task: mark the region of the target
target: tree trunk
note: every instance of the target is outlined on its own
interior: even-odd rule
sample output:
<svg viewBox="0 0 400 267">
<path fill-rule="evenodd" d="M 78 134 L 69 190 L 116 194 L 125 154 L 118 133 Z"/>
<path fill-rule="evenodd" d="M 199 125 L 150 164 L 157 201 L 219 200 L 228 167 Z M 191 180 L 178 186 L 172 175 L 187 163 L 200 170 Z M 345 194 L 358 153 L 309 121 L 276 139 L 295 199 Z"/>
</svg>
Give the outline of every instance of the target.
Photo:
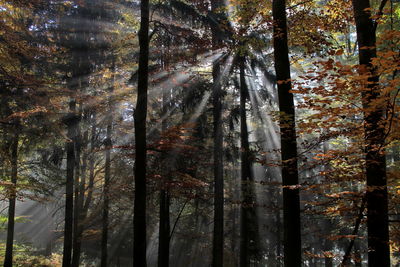
<svg viewBox="0 0 400 267">
<path fill-rule="evenodd" d="M 111 122 L 107 126 L 107 135 L 105 143 L 106 149 L 105 168 L 104 179 L 103 198 L 104 196 L 103 206 L 102 229 L 101 252 L 101 267 L 106 267 L 108 262 L 108 253 L 107 255 L 108 247 L 108 237 L 109 215 L 109 200 L 110 200 L 109 196 L 110 192 L 109 193 L 110 181 L 111 149 L 112 145 L 111 134 L 112 129 Z"/>
<path fill-rule="evenodd" d="M 136 147 L 134 174 L 135 180 L 134 213 L 134 241 L 133 248 L 134 266 L 139 267 L 146 267 L 146 181 L 146 165 L 147 161 L 146 148 L 146 128 L 147 106 L 148 72 L 149 44 L 149 0 L 141 0 L 141 18 L 139 36 L 140 53 L 139 58 L 138 81 L 138 88 L 134 122 L 135 130 L 135 149 Z"/>
<path fill-rule="evenodd" d="M 357 267 L 362 267 L 362 256 L 360 252 L 359 242 L 356 242 L 354 245 L 354 266 Z"/>
<path fill-rule="evenodd" d="M 9 194 L 10 194 L 9 199 L 8 217 L 7 230 L 6 249 L 4 263 L 4 267 L 13 267 L 13 251 L 14 235 L 15 217 L 16 195 L 16 187 L 18 172 L 18 147 L 19 137 L 18 130 L 16 130 L 11 147 L 11 182 Z"/>
<path fill-rule="evenodd" d="M 170 241 L 170 199 L 168 179 L 168 174 L 166 170 L 168 168 L 168 164 L 166 162 L 167 156 L 167 152 L 163 151 L 161 157 L 162 187 L 160 191 L 160 209 L 159 236 L 158 259 L 158 267 L 169 267 Z M 168 101 L 169 103 L 168 92 L 163 88 L 162 103 L 163 104 L 162 117 L 163 117 L 161 130 L 164 132 L 167 130 L 167 122 L 165 116 L 168 112 Z"/>
<path fill-rule="evenodd" d="M 110 92 L 111 96 L 108 101 L 109 108 L 108 115 L 107 113 L 108 119 L 106 132 L 105 149 L 105 165 L 104 182 L 103 195 L 104 199 L 103 206 L 102 230 L 101 253 L 101 267 L 106 267 L 108 264 L 108 238 L 109 216 L 110 188 L 111 170 L 111 159 L 112 139 L 113 109 L 112 96 L 114 83 L 115 67 L 113 62 L 112 70 L 113 74 L 112 81 L 113 84 L 110 88 Z"/>
<path fill-rule="evenodd" d="M 87 162 L 88 153 L 87 150 L 88 135 L 88 131 L 85 131 L 82 142 L 83 147 L 79 149 L 83 151 L 82 160 L 82 164 L 77 164 L 75 168 L 80 168 L 80 181 L 75 178 L 76 185 L 75 186 L 75 204 L 74 216 L 76 216 L 74 220 L 74 237 L 73 250 L 72 267 L 78 267 L 80 262 L 81 251 L 82 243 L 82 236 L 84 229 L 83 222 L 86 216 L 86 213 L 84 209 L 84 202 L 86 182 Z M 80 157 L 80 153 L 77 153 L 77 157 Z M 78 175 L 76 171 L 76 175 Z"/>
<path fill-rule="evenodd" d="M 67 135 L 70 140 L 68 140 L 66 145 L 67 159 L 67 171 L 66 184 L 65 207 L 64 234 L 63 260 L 62 267 L 70 267 L 71 265 L 73 236 L 73 217 L 74 195 L 74 178 L 75 156 L 75 143 L 76 133 L 77 119 L 75 113 L 75 102 L 71 100 L 70 105 L 70 112 L 67 116 L 66 120 L 67 128 Z"/>
<path fill-rule="evenodd" d="M 223 262 L 224 238 L 223 239 L 224 229 L 224 195 L 223 191 L 224 186 L 223 175 L 223 141 L 222 118 L 222 90 L 220 80 L 221 80 L 220 73 L 220 66 L 219 62 L 214 62 L 212 71 L 213 81 L 213 128 L 214 136 L 213 141 L 214 145 L 214 149 L 213 153 L 214 157 L 214 218 L 213 241 L 212 264 L 213 267 L 223 267 Z M 221 43 L 218 26 L 211 27 L 212 33 L 213 45 L 214 49 L 218 48 Z M 212 12 L 216 14 L 221 11 L 219 10 L 223 5 L 222 0 L 211 0 L 211 6 Z"/>
<path fill-rule="evenodd" d="M 94 151 L 96 147 L 96 117 L 95 112 L 92 116 L 91 121 L 92 125 L 91 128 L 90 146 L 89 167 L 89 178 L 87 191 L 88 191 L 86 199 L 84 202 L 83 209 L 83 213 L 84 213 L 83 217 L 86 218 L 93 194 L 94 180 L 95 176 L 94 171 L 95 158 L 94 157 Z"/>
<path fill-rule="evenodd" d="M 77 132 L 75 144 L 75 165 L 74 169 L 75 173 L 74 180 L 74 194 L 73 229 L 73 241 L 72 250 L 73 252 L 71 264 L 72 267 L 79 267 L 79 265 L 81 250 L 80 230 L 79 230 L 81 222 L 80 217 L 81 210 L 79 205 L 80 201 L 80 186 L 81 166 L 80 162 L 81 158 L 82 140 L 81 131 L 79 126 L 77 126 Z M 81 117 L 81 112 L 79 112 L 79 117 Z"/>
<path fill-rule="evenodd" d="M 324 251 L 327 252 L 332 252 L 332 241 L 327 238 L 325 238 L 324 243 Z M 325 267 L 333 267 L 333 258 L 328 256 L 329 255 L 325 255 L 324 264 Z M 327 220 L 325 221 L 328 222 L 323 225 L 327 228 L 324 229 L 331 229 L 331 224 L 329 220 Z"/>
<path fill-rule="evenodd" d="M 221 90 L 220 85 L 214 85 L 213 95 L 214 95 L 213 103 L 214 109 L 213 113 L 214 123 L 214 223 L 213 246 L 213 267 L 223 266 L 223 227 L 224 219 L 223 221 L 224 212 L 223 205 L 224 207 L 223 186 L 223 163 L 222 152 L 223 146 L 222 121 L 221 114 L 222 110 L 221 95 Z M 218 78 L 220 66 L 215 66 L 219 63 L 215 63 L 213 70 L 214 82 Z"/>
<path fill-rule="evenodd" d="M 237 256 L 237 248 L 236 250 L 237 242 L 237 230 L 236 232 L 237 226 L 237 213 L 236 204 L 232 204 L 231 206 L 231 210 L 230 215 L 232 227 L 231 234 L 231 241 L 230 239 L 231 245 L 231 250 L 233 258 L 232 263 L 233 261 L 233 266 L 238 266 L 239 260 Z M 231 176 L 234 177 L 236 176 L 236 172 L 235 174 Z M 233 192 L 237 191 L 233 189 Z"/>
<path fill-rule="evenodd" d="M 283 200 L 284 249 L 284 263 L 286 267 L 292 267 L 301 266 L 301 236 L 300 213 L 300 206 L 298 182 L 297 155 L 297 151 L 295 121 L 295 110 L 293 96 L 290 92 L 291 88 L 291 83 L 288 43 L 287 39 L 286 6 L 285 0 L 273 0 L 274 36 L 273 40 L 274 46 L 274 50 L 275 68 L 277 77 L 280 115 L 281 146 L 282 168 Z"/>
<path fill-rule="evenodd" d="M 158 260 L 158 267 L 169 267 L 169 255 L 170 233 L 170 211 L 169 213 L 170 199 L 168 189 L 162 189 L 160 193 L 160 214 L 159 237 Z"/>
<path fill-rule="evenodd" d="M 376 57 L 376 37 L 375 26 L 371 16 L 369 0 L 352 0 L 356 24 L 359 53 L 359 62 L 362 68 L 363 75 L 364 71 L 370 74 L 366 88 L 362 95 L 362 99 L 364 111 L 364 120 L 365 142 L 367 191 L 366 189 L 367 209 L 368 249 L 368 262 L 369 266 L 390 266 L 389 230 L 388 221 L 388 201 L 385 154 L 384 155 L 385 129 L 381 124 L 384 120 L 383 106 L 375 107 L 371 111 L 371 103 L 380 97 L 379 82 L 379 77 L 371 63 L 372 59 Z"/>
<path fill-rule="evenodd" d="M 241 57 L 239 62 L 240 66 L 240 112 L 241 156 L 241 170 L 242 194 L 241 217 L 240 266 L 245 267 L 250 266 L 251 261 L 257 259 L 259 250 L 258 233 L 258 225 L 256 213 L 255 200 L 253 184 L 254 180 L 252 170 L 252 166 L 251 157 L 247 124 L 246 105 L 246 101 L 248 97 L 248 88 L 246 84 L 245 73 L 245 58 Z"/>
</svg>

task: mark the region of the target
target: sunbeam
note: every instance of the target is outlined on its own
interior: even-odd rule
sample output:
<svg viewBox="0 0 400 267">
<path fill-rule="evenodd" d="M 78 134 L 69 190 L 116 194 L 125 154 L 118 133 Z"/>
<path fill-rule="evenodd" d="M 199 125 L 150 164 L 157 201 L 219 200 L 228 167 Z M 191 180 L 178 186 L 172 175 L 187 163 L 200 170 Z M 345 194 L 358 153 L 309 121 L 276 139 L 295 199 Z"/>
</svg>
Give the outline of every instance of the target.
<svg viewBox="0 0 400 267">
<path fill-rule="evenodd" d="M 0 264 L 5 267 L 22 266 L 180 267 L 345 266 L 397 266 L 400 261 L 399 192 L 400 163 L 399 76 L 399 7 L 394 1 L 340 0 L 325 1 L 187 0 L 156 1 L 144 0 L 0 0 Z"/>
</svg>

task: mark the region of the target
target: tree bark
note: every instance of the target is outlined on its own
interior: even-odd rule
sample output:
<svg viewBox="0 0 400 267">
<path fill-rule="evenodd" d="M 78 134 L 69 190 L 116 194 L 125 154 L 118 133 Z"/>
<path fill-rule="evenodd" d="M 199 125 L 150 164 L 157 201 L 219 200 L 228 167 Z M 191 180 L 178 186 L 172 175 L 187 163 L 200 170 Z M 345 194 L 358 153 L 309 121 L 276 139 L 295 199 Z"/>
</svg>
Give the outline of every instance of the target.
<svg viewBox="0 0 400 267">
<path fill-rule="evenodd" d="M 214 148 L 213 152 L 214 158 L 214 215 L 213 241 L 212 264 L 213 267 L 223 267 L 223 262 L 224 238 L 223 239 L 224 229 L 224 200 L 223 161 L 223 141 L 222 118 L 222 90 L 220 80 L 221 80 L 220 73 L 220 66 L 219 62 L 214 62 L 212 71 L 213 81 L 213 131 L 214 135 L 213 140 Z M 221 45 L 222 41 L 219 35 L 220 30 L 217 25 L 211 28 L 212 32 L 213 49 L 217 49 Z M 211 0 L 211 10 L 215 15 L 221 10 L 217 10 L 223 6 L 222 0 Z"/>
<path fill-rule="evenodd" d="M 101 267 L 106 267 L 108 264 L 108 238 L 109 216 L 110 188 L 111 170 L 111 160 L 112 138 L 113 110 L 112 97 L 114 83 L 115 67 L 113 62 L 112 71 L 113 72 L 112 83 L 113 83 L 109 90 L 111 95 L 108 101 L 109 109 L 107 116 L 108 116 L 107 127 L 106 131 L 105 150 L 105 167 L 104 180 L 103 195 L 104 199 L 103 204 L 102 233 L 101 250 Z"/>
<path fill-rule="evenodd" d="M 251 261 L 257 259 L 259 251 L 258 232 L 258 225 L 256 212 L 254 191 L 253 184 L 254 180 L 252 170 L 252 166 L 251 157 L 247 124 L 246 105 L 246 101 L 248 97 L 248 88 L 246 84 L 245 73 L 245 58 L 241 57 L 239 60 L 240 68 L 240 124 L 241 146 L 241 176 L 242 188 L 241 223 L 240 256 L 240 266 L 245 267 L 250 266 Z"/>
<path fill-rule="evenodd" d="M 288 43 L 287 37 L 286 6 L 285 0 L 273 0 L 274 38 L 273 37 L 274 48 L 275 68 L 277 77 L 279 101 L 280 117 L 281 146 L 282 168 L 283 200 L 284 250 L 284 263 L 286 267 L 292 267 L 301 266 L 301 235 L 300 212 L 300 205 L 298 181 L 297 156 L 297 151 L 295 121 L 295 110 L 293 96 L 291 92 L 291 83 Z"/>
<path fill-rule="evenodd" d="M 62 265 L 64 267 L 70 267 L 72 258 L 73 234 L 73 219 L 74 197 L 74 179 L 75 157 L 75 145 L 77 121 L 78 121 L 75 111 L 76 104 L 73 99 L 70 103 L 70 112 L 65 120 L 68 129 L 67 135 L 70 140 L 66 143 L 67 159 L 67 171 L 66 184 L 65 207 L 64 232 L 63 260 Z"/>
<path fill-rule="evenodd" d="M 170 197 L 168 180 L 169 180 L 167 176 L 169 175 L 166 170 L 168 168 L 168 164 L 166 162 L 167 156 L 167 152 L 163 151 L 161 157 L 161 165 L 162 183 L 162 187 L 160 191 L 160 207 L 159 214 L 160 212 L 159 233 L 158 262 L 158 267 L 169 267 L 170 241 Z M 168 101 L 169 103 L 168 93 L 164 87 L 162 96 L 163 102 L 162 100 L 163 105 L 162 116 L 163 117 L 161 130 L 164 132 L 167 130 L 167 121 L 164 115 L 168 114 Z"/>
<path fill-rule="evenodd" d="M 357 236 L 364 214 L 366 199 L 367 198 L 363 197 L 362 200 L 359 210 L 358 216 L 357 216 L 354 228 L 351 234 L 353 236 Z M 351 258 L 351 252 L 356 241 L 354 237 L 350 242 L 347 248 L 343 257 L 343 259 L 340 265 L 342 267 L 344 267 L 348 265 Z"/>
<path fill-rule="evenodd" d="M 159 237 L 158 260 L 158 267 L 169 267 L 169 255 L 170 233 L 170 217 L 169 212 L 170 198 L 168 190 L 164 189 L 160 191 L 160 214 Z"/>
<path fill-rule="evenodd" d="M 72 250 L 73 252 L 71 264 L 72 267 L 79 267 L 79 265 L 81 250 L 80 229 L 81 219 L 80 217 L 81 209 L 79 205 L 80 201 L 80 189 L 81 163 L 80 165 L 81 158 L 82 140 L 81 131 L 79 126 L 77 126 L 77 132 L 75 144 L 75 160 L 74 173 L 75 171 L 74 178 L 74 195 L 73 228 L 73 241 Z M 81 110 L 79 113 L 79 117 L 81 117 Z"/>
<path fill-rule="evenodd" d="M 102 231 L 101 250 L 101 267 L 106 267 L 108 263 L 108 238 L 109 216 L 109 203 L 110 199 L 109 196 L 110 192 L 109 190 L 110 184 L 110 180 L 111 174 L 110 176 L 111 151 L 112 143 L 111 136 L 112 126 L 110 121 L 107 127 L 107 131 L 106 135 L 107 135 L 105 143 L 106 147 L 105 168 L 104 180 L 103 195 L 104 198 L 103 203 Z"/>
<path fill-rule="evenodd" d="M 92 116 L 91 121 L 91 129 L 90 146 L 89 167 L 89 178 L 87 190 L 88 191 L 87 196 L 84 202 L 83 209 L 84 214 L 83 217 L 86 218 L 93 194 L 94 180 L 95 176 L 94 171 L 94 167 L 95 161 L 94 154 L 96 146 L 96 116 L 95 112 Z"/>
<path fill-rule="evenodd" d="M 354 266 L 357 267 L 362 267 L 362 256 L 360 252 L 359 243 L 360 242 L 356 242 L 354 246 Z"/>
<path fill-rule="evenodd" d="M 15 218 L 16 196 L 16 188 L 18 172 L 18 150 L 19 134 L 16 128 L 11 147 L 11 180 L 9 201 L 8 216 L 7 230 L 6 249 L 4 263 L 4 267 L 13 267 L 13 252 L 14 234 Z"/>
<path fill-rule="evenodd" d="M 223 146 L 222 121 L 221 114 L 222 110 L 221 95 L 221 90 L 220 85 L 214 85 L 213 96 L 214 94 L 213 103 L 214 109 L 213 113 L 214 123 L 214 184 L 214 217 L 213 252 L 213 267 L 223 266 L 223 234 L 224 212 L 223 205 L 224 207 L 223 186 L 223 163 L 222 152 Z M 215 82 L 218 78 L 220 66 L 214 66 L 213 73 L 214 80 Z"/>
<path fill-rule="evenodd" d="M 388 219 L 388 199 L 386 169 L 386 163 L 384 150 L 385 134 L 385 128 L 380 124 L 384 122 L 384 110 L 382 106 L 374 107 L 370 105 L 380 97 L 379 78 L 375 68 L 371 63 L 372 59 L 376 57 L 376 28 L 372 19 L 369 0 L 352 0 L 357 32 L 357 37 L 359 52 L 359 60 L 362 70 L 362 74 L 369 74 L 368 81 L 362 95 L 364 114 L 365 147 L 366 159 L 366 168 L 367 190 L 366 189 L 367 213 L 368 243 L 368 266 L 390 266 L 389 230 Z"/>
<path fill-rule="evenodd" d="M 139 58 L 138 81 L 137 103 L 136 104 L 134 124 L 135 128 L 135 149 L 136 147 L 134 174 L 135 180 L 134 213 L 134 242 L 133 246 L 134 266 L 139 267 L 146 267 L 146 181 L 146 165 L 147 161 L 146 144 L 146 128 L 147 106 L 148 74 L 149 42 L 149 0 L 141 0 L 141 18 L 139 36 L 140 53 Z"/>
<path fill-rule="evenodd" d="M 332 241 L 327 238 L 325 238 L 324 243 L 324 251 L 328 252 L 332 252 Z M 324 266 L 327 267 L 333 267 L 333 258 L 327 255 L 325 255 L 324 262 Z M 327 219 L 325 224 L 324 224 L 326 228 L 324 229 L 329 229 L 331 228 L 331 224 L 329 220 L 330 219 Z"/>
<path fill-rule="evenodd" d="M 86 186 L 87 159 L 88 155 L 87 150 L 88 135 L 88 131 L 85 131 L 81 141 L 84 146 L 79 149 L 83 151 L 82 160 L 82 164 L 77 164 L 75 168 L 80 168 L 80 181 L 75 178 L 75 196 L 74 207 L 75 205 L 74 214 L 74 235 L 73 248 L 72 267 L 78 267 L 80 262 L 81 251 L 82 243 L 82 236 L 84 229 L 83 222 L 86 216 L 86 212 L 84 209 L 84 201 Z M 80 154 L 77 153 L 77 158 L 80 158 Z M 76 171 L 76 175 L 78 175 Z"/>
<path fill-rule="evenodd" d="M 250 262 L 249 247 L 250 243 L 249 230 L 250 232 L 249 226 L 248 209 L 247 205 L 251 205 L 251 203 L 248 203 L 249 194 L 248 189 L 251 172 L 249 164 L 249 151 L 248 134 L 246 112 L 246 93 L 244 86 L 245 86 L 244 65 L 244 59 L 241 57 L 240 62 L 240 119 L 241 151 L 241 185 L 242 197 L 241 208 L 240 247 L 240 266 L 245 267 L 249 266 Z"/>
</svg>

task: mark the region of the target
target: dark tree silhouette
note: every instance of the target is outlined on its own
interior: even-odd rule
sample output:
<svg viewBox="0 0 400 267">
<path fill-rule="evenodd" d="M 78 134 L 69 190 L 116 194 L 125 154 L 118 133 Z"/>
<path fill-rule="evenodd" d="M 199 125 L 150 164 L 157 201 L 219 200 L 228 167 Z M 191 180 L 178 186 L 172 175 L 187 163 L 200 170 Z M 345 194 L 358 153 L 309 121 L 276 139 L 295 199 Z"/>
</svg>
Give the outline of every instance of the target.
<svg viewBox="0 0 400 267">
<path fill-rule="evenodd" d="M 134 219 L 133 223 L 134 231 L 134 241 L 133 248 L 134 266 L 139 267 L 146 267 L 146 188 L 146 177 L 147 151 L 146 128 L 147 106 L 148 72 L 149 44 L 149 0 L 141 0 L 141 17 L 139 35 L 139 41 L 140 51 L 139 58 L 138 81 L 137 101 L 134 115 L 135 137 L 135 148 L 136 152 L 135 157 L 135 165 L 134 169 L 135 185 L 134 210 Z"/>
<path fill-rule="evenodd" d="M 213 244 L 213 253 L 212 266 L 217 267 L 223 266 L 223 253 L 224 243 L 223 239 L 224 227 L 224 202 L 223 187 L 224 183 L 223 176 L 223 140 L 222 117 L 222 96 L 221 79 L 220 75 L 221 69 L 220 63 L 218 61 L 213 64 L 212 74 L 213 80 L 213 131 L 214 135 L 213 139 L 214 147 L 214 217 Z M 211 0 L 211 11 L 212 11 L 217 23 L 211 27 L 212 33 L 212 39 L 214 50 L 220 47 L 222 42 L 220 25 L 218 25 L 218 21 L 220 10 L 223 6 L 223 2 L 220 0 Z"/>
<path fill-rule="evenodd" d="M 274 57 L 277 80 L 278 94 L 279 98 L 281 147 L 282 169 L 283 200 L 284 250 L 284 263 L 286 267 L 292 267 L 301 266 L 301 236 L 300 213 L 300 206 L 298 182 L 297 155 L 297 151 L 295 121 L 295 110 L 293 96 L 291 92 L 291 81 L 288 44 L 287 35 L 286 8 L 285 0 L 273 0 L 273 23 L 274 35 L 273 39 L 274 49 Z"/>
<path fill-rule="evenodd" d="M 241 220 L 241 230 L 240 259 L 240 266 L 245 267 L 250 265 L 251 261 L 257 260 L 259 255 L 259 245 L 258 226 L 256 208 L 254 186 L 254 177 L 252 169 L 252 163 L 247 122 L 246 108 L 246 104 L 249 94 L 245 76 L 246 75 L 245 70 L 246 61 L 245 57 L 239 57 L 240 83 L 240 129 L 241 151 L 241 183 L 242 191 Z"/>
<path fill-rule="evenodd" d="M 385 130 L 381 123 L 384 122 L 384 109 L 381 105 L 374 107 L 374 102 L 380 97 L 379 82 L 379 77 L 372 63 L 372 59 L 376 57 L 376 27 L 371 17 L 371 12 L 369 0 L 352 0 L 356 26 L 359 51 L 359 62 L 361 66 L 363 74 L 368 73 L 369 75 L 367 87 L 362 96 L 362 100 L 364 111 L 364 120 L 365 142 L 367 190 L 366 192 L 367 214 L 368 242 L 368 262 L 369 266 L 390 266 L 389 230 L 388 219 L 388 199 L 385 155 L 383 150 L 385 139 Z M 382 1 L 382 9 L 385 4 L 388 1 Z"/>
<path fill-rule="evenodd" d="M 8 218 L 7 229 L 6 250 L 5 252 L 4 267 L 13 267 L 13 254 L 14 234 L 15 218 L 16 196 L 16 189 L 18 173 L 18 153 L 19 131 L 17 125 L 14 130 L 15 132 L 11 145 L 10 149 L 11 173 L 11 184 L 9 194 Z"/>
</svg>

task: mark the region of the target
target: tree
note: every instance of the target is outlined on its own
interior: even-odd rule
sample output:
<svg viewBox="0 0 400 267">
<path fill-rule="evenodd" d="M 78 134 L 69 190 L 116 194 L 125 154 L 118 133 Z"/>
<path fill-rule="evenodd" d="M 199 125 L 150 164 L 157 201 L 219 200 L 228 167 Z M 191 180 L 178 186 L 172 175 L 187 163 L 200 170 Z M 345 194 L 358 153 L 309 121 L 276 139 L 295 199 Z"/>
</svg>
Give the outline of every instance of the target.
<svg viewBox="0 0 400 267">
<path fill-rule="evenodd" d="M 109 217 L 110 198 L 111 172 L 111 160 L 112 138 L 113 116 L 113 110 L 112 97 L 110 96 L 108 101 L 109 111 L 107 120 L 106 133 L 106 138 L 104 142 L 105 148 L 105 162 L 103 194 L 104 195 L 103 206 L 103 215 L 102 222 L 103 220 L 102 231 L 102 242 L 101 263 L 101 267 L 107 267 L 109 259 L 108 256 L 108 239 Z M 113 93 L 114 85 L 115 67 L 115 63 L 113 62 L 111 67 L 112 75 L 112 83 L 109 90 L 111 95 Z"/>
<path fill-rule="evenodd" d="M 357 0 L 265 1 L 231 0 L 227 7 L 222 0 L 166 0 L 153 2 L 94 0 L 51 1 L 0 0 L 0 181 L 0 231 L 2 235 L 0 257 L 17 266 L 61 266 L 63 245 L 65 266 L 89 265 L 96 262 L 103 266 L 214 266 L 281 266 L 329 266 L 367 263 L 368 250 L 367 229 L 368 223 L 366 191 L 371 196 L 384 187 L 367 184 L 366 171 L 383 170 L 382 157 L 386 158 L 386 171 L 388 210 L 380 209 L 379 221 L 387 213 L 390 232 L 390 256 L 394 262 L 398 260 L 400 243 L 399 208 L 400 199 L 399 142 L 400 138 L 399 85 L 400 7 L 391 1 L 370 1 L 371 11 L 359 21 L 369 19 L 368 25 L 358 27 L 364 35 L 376 29 L 375 42 L 357 43 L 353 6 Z M 370 45 L 378 47 L 366 64 L 359 63 L 359 54 L 372 53 Z M 142 5 L 146 5 L 141 22 L 138 16 Z M 68 188 L 67 203 L 64 194 L 67 183 Z"/>
<path fill-rule="evenodd" d="M 376 71 L 376 68 L 372 65 L 372 61 L 376 56 L 376 24 L 371 17 L 371 8 L 368 0 L 352 0 L 356 25 L 359 54 L 360 74 L 368 76 L 362 96 L 362 103 L 364 111 L 365 151 L 367 188 L 366 192 L 367 210 L 368 246 L 368 262 L 369 266 L 390 266 L 389 230 L 388 219 L 388 198 L 386 172 L 386 163 L 384 150 L 385 142 L 385 128 L 381 125 L 385 121 L 384 114 L 384 107 L 380 104 L 375 102 L 382 96 L 379 87 L 379 76 Z M 381 11 L 387 1 L 383 0 L 381 3 Z"/>
<path fill-rule="evenodd" d="M 246 105 L 249 93 L 246 81 L 246 75 L 245 70 L 246 60 L 245 56 L 239 57 L 240 83 L 240 136 L 241 144 L 240 148 L 241 154 L 241 185 L 242 191 L 241 220 L 241 227 L 240 262 L 240 266 L 250 266 L 251 262 L 259 259 L 259 247 L 258 224 L 256 212 L 256 207 L 254 187 L 254 177 L 252 169 L 252 163 L 247 122 Z"/>
<path fill-rule="evenodd" d="M 273 31 L 274 57 L 278 91 L 280 118 L 279 116 L 281 144 L 282 172 L 283 197 L 284 253 L 284 264 L 288 267 L 301 266 L 302 262 L 301 257 L 301 236 L 300 213 L 300 206 L 297 161 L 297 150 L 295 118 L 295 110 L 293 96 L 291 92 L 291 81 L 287 33 L 286 12 L 286 7 L 285 0 L 274 0 L 272 9 L 273 15 Z"/>
<path fill-rule="evenodd" d="M 15 129 L 15 135 L 12 142 L 11 147 L 11 152 L 10 150 L 11 155 L 10 160 L 11 158 L 11 184 L 9 201 L 8 216 L 7 237 L 5 257 L 4 263 L 4 267 L 9 267 L 13 266 L 13 249 L 14 233 L 15 217 L 16 195 L 16 188 L 18 173 L 18 150 L 19 136 L 18 129 Z"/>
<path fill-rule="evenodd" d="M 66 143 L 67 159 L 67 166 L 65 200 L 65 212 L 64 235 L 63 258 L 63 267 L 67 267 L 71 266 L 72 254 L 73 227 L 73 208 L 74 180 L 75 154 L 75 150 L 74 141 L 76 137 L 76 133 L 77 119 L 75 113 L 75 102 L 71 100 L 70 107 L 70 112 L 68 117 L 65 121 L 68 129 L 68 136 L 70 140 Z"/>
<path fill-rule="evenodd" d="M 32 67 L 37 58 L 46 59 L 47 53 L 44 52 L 45 48 L 40 35 L 35 35 L 27 30 L 35 24 L 31 18 L 42 11 L 39 7 L 41 1 L 33 1 L 32 3 L 15 1 L 0 1 L 1 10 L 0 19 L 2 21 L 0 38 L 1 40 L 0 49 L 2 52 L 0 58 L 1 116 L 2 116 L 0 125 L 3 132 L 3 141 L 2 145 L 5 151 L 2 151 L 3 171 L 7 167 L 6 160 L 9 162 L 10 170 L 8 173 L 10 181 L 6 188 L 8 203 L 7 230 L 4 263 L 4 267 L 9 267 L 13 266 L 14 237 L 16 206 L 18 191 L 17 182 L 20 183 L 19 178 L 21 139 L 30 135 L 24 131 L 27 127 L 36 117 L 40 117 L 43 110 L 42 103 L 48 104 L 47 91 L 40 92 L 40 88 L 44 83 L 44 76 L 39 79 L 33 75 L 39 72 L 42 66 L 37 67 L 36 69 Z M 30 145 L 35 144 L 37 131 L 33 131 L 31 138 L 32 140 Z M 39 124 L 38 128 L 45 129 L 47 125 L 45 124 Z M 47 107 L 51 110 L 51 104 Z M 36 58 L 31 55 L 36 54 Z"/>
<path fill-rule="evenodd" d="M 77 263 L 78 258 L 75 250 L 75 257 L 73 257 L 73 247 L 77 240 L 78 207 L 74 206 L 74 187 L 78 190 L 79 184 L 76 183 L 79 181 L 80 155 L 80 128 L 81 112 L 77 107 L 78 101 L 76 97 L 82 88 L 80 88 L 82 76 L 88 71 L 85 59 L 88 51 L 88 43 L 84 36 L 80 36 L 72 34 L 69 36 L 62 36 L 60 41 L 62 45 L 70 50 L 71 56 L 71 60 L 67 66 L 67 84 L 72 93 L 69 100 L 68 107 L 68 113 L 63 120 L 67 128 L 67 135 L 68 139 L 66 143 L 67 164 L 65 191 L 65 205 L 64 228 L 63 267 L 69 267 Z M 79 32 L 81 28 L 75 20 L 70 26 L 70 21 L 66 17 L 61 23 L 62 27 L 73 26 L 72 31 Z M 82 10 L 79 6 L 76 10 L 72 9 L 71 16 L 78 16 Z M 75 235 L 74 232 L 74 224 L 75 226 Z"/>
<path fill-rule="evenodd" d="M 224 237 L 223 239 L 224 231 L 224 197 L 223 188 L 224 184 L 223 173 L 223 156 L 222 158 L 223 144 L 222 111 L 222 99 L 221 76 L 221 67 L 219 62 L 215 62 L 212 67 L 213 87 L 213 131 L 214 135 L 213 139 L 214 145 L 214 219 L 213 246 L 213 254 L 212 267 L 223 266 Z M 213 44 L 213 49 L 217 49 L 222 45 L 221 31 L 220 27 L 221 19 L 219 14 L 222 12 L 223 4 L 221 0 L 213 0 L 211 3 L 211 10 L 217 23 L 217 24 L 211 27 Z"/>
<path fill-rule="evenodd" d="M 168 161 L 167 163 L 168 154 L 166 151 L 162 151 L 161 158 L 161 174 L 162 180 L 160 192 L 159 211 L 159 236 L 158 259 L 158 267 L 169 267 L 170 249 L 171 232 L 170 227 L 170 196 L 171 196 L 168 182 L 170 181 L 168 171 Z M 165 88 L 162 88 L 162 115 L 161 130 L 163 134 L 167 130 L 168 126 L 167 118 L 163 118 L 168 115 L 169 111 L 169 96 L 168 98 L 169 89 Z M 167 70 L 168 66 L 168 54 L 163 52 L 161 62 L 162 68 Z M 165 39 L 167 50 L 166 52 L 169 52 L 169 39 L 167 36 Z"/>
<path fill-rule="evenodd" d="M 134 117 L 135 129 L 135 165 L 134 170 L 135 188 L 134 211 L 134 241 L 133 248 L 134 266 L 146 267 L 146 233 L 147 229 L 146 224 L 146 175 L 147 155 L 146 128 L 147 106 L 148 72 L 149 44 L 149 0 L 141 0 L 141 17 L 139 35 L 139 44 L 140 48 L 139 57 L 138 82 L 137 100 Z"/>
</svg>

